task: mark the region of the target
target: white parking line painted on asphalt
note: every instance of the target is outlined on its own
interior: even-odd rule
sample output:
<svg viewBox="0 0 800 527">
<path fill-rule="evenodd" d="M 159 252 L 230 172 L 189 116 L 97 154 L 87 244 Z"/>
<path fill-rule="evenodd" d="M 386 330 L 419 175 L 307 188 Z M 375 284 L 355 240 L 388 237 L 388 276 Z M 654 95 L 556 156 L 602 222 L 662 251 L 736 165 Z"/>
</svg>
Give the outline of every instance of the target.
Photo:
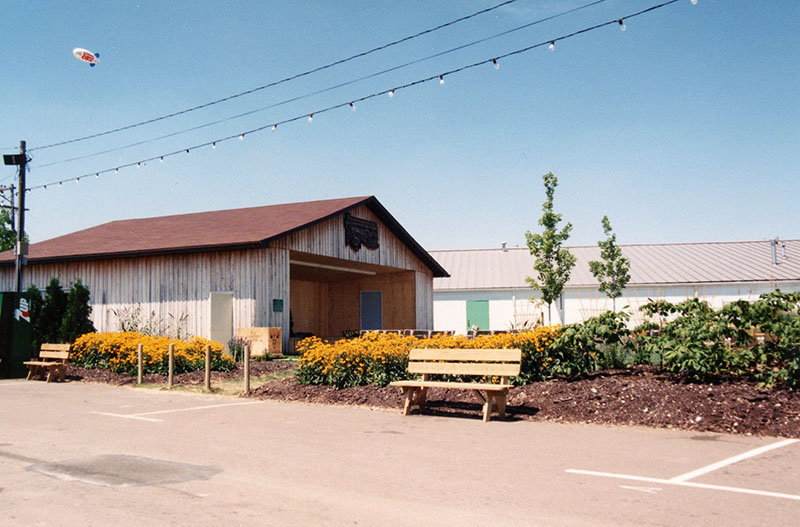
<svg viewBox="0 0 800 527">
<path fill-rule="evenodd" d="M 706 484 L 687 481 L 674 481 L 670 479 L 663 479 L 621 474 L 592 471 L 572 469 L 567 469 L 566 472 L 571 473 L 603 477 L 640 481 L 668 485 L 708 489 L 778 498 L 800 501 L 800 495 L 789 494 L 734 487 Z"/>
<path fill-rule="evenodd" d="M 671 478 L 671 481 L 678 482 L 687 481 L 735 463 L 761 454 L 782 447 L 798 442 L 796 439 L 789 439 L 763 446 L 726 459 L 687 473 Z"/>
<path fill-rule="evenodd" d="M 788 439 L 757 448 L 669 479 L 653 478 L 640 476 L 574 469 L 567 469 L 566 472 L 587 475 L 663 484 L 707 489 L 741 493 L 795 500 L 800 501 L 800 495 L 789 494 L 734 487 L 698 483 L 687 481 L 689 480 L 741 461 L 745 460 L 775 449 L 784 447 L 799 442 L 795 439 Z M 622 486 L 620 487 L 637 490 L 649 489 L 649 487 L 638 487 Z"/>
<path fill-rule="evenodd" d="M 109 416 L 123 418 L 139 420 L 153 422 L 163 422 L 163 420 L 143 417 L 140 417 L 136 415 L 132 415 L 120 414 L 104 412 L 93 411 L 88 413 Z"/>
<path fill-rule="evenodd" d="M 235 406 L 240 406 L 258 404 L 262 404 L 267 401 L 249 401 L 247 402 L 242 402 L 200 406 L 147 412 L 143 412 L 130 414 L 122 414 L 106 412 L 92 411 L 89 413 L 115 417 L 140 420 L 154 422 L 164 422 L 160 419 L 150 418 L 145 416 L 184 412 Z"/>
<path fill-rule="evenodd" d="M 193 407 L 174 409 L 130 414 L 131 415 L 139 416 L 152 415 L 190 411 L 235 406 L 251 405 L 256 404 L 262 404 L 266 401 L 251 401 L 247 402 L 227 403 L 223 404 L 211 405 Z"/>
</svg>

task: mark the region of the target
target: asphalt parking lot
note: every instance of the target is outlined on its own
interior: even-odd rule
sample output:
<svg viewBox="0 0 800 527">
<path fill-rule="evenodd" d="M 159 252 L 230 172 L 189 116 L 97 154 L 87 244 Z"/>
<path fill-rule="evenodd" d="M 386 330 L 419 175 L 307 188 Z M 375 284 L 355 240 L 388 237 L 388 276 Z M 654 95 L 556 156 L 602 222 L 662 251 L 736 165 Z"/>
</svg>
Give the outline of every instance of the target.
<svg viewBox="0 0 800 527">
<path fill-rule="evenodd" d="M 406 417 L 391 411 L 275 402 L 88 384 L 1 380 L 0 385 L 0 526 L 68 525 L 495 525 L 591 526 L 662 525 L 796 525 L 800 509 L 800 441 L 624 427 L 609 427 L 518 421 L 485 423 L 470 419 L 414 415 Z"/>
</svg>

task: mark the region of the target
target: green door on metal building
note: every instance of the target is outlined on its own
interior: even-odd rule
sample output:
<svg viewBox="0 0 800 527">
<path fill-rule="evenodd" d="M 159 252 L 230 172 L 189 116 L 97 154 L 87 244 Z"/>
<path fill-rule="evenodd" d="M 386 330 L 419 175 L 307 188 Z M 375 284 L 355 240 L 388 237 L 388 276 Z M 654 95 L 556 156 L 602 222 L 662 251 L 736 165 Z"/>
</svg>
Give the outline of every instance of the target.
<svg viewBox="0 0 800 527">
<path fill-rule="evenodd" d="M 481 330 L 490 330 L 489 319 L 489 300 L 468 300 L 466 304 L 467 318 L 467 331 L 471 330 L 473 326 L 477 326 Z"/>
</svg>

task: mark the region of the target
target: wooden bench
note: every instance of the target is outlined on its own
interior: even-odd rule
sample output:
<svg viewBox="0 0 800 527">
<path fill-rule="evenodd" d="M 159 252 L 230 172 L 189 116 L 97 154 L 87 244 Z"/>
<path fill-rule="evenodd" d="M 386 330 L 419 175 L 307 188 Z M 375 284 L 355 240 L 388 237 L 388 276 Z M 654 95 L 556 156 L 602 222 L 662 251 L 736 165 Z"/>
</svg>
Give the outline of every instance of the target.
<svg viewBox="0 0 800 527">
<path fill-rule="evenodd" d="M 405 396 L 403 415 L 408 415 L 413 405 L 418 406 L 421 413 L 426 401 L 427 390 L 432 387 L 472 390 L 483 402 L 483 421 L 488 422 L 493 411 L 496 411 L 501 418 L 505 416 L 507 392 L 513 387 L 509 382 L 509 377 L 519 376 L 522 352 L 518 349 L 414 349 L 409 353 L 408 373 L 423 375 L 421 380 L 407 380 L 391 382 L 390 386 L 400 386 Z M 481 382 L 460 382 L 432 380 L 432 375 L 448 375 L 490 377 L 500 377 L 500 384 Z"/>
<path fill-rule="evenodd" d="M 37 375 L 44 375 L 45 370 L 47 370 L 47 375 L 46 382 L 50 382 L 54 372 L 59 380 L 63 381 L 65 377 L 66 366 L 69 355 L 70 344 L 53 344 L 45 343 L 40 346 L 39 360 L 24 361 L 24 365 L 29 366 L 28 380 Z"/>
</svg>

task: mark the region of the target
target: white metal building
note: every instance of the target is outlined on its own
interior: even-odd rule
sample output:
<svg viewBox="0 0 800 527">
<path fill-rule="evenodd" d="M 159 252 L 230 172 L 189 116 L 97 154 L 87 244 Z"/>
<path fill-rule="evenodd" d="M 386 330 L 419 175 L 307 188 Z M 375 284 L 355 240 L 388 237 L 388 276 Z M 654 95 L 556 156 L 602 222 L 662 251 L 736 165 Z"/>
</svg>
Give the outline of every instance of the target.
<svg viewBox="0 0 800 527">
<path fill-rule="evenodd" d="M 627 305 L 636 324 L 642 319 L 638 308 L 650 300 L 663 299 L 674 303 L 697 296 L 717 308 L 736 299 L 754 300 L 762 293 L 779 290 L 787 292 L 800 291 L 800 240 L 763 241 L 628 245 L 621 246 L 624 257 L 629 258 L 631 279 L 622 297 L 616 300 L 617 310 Z M 547 307 L 531 301 L 531 297 L 539 297 L 526 283 L 526 277 L 534 275 L 534 258 L 527 248 L 431 251 L 431 255 L 450 273 L 450 277 L 434 278 L 434 329 L 464 332 L 474 325 L 482 329 L 505 330 L 541 320 L 547 321 Z M 598 289 L 598 283 L 589 270 L 588 261 L 600 259 L 600 248 L 596 246 L 569 247 L 577 261 L 561 299 L 552 306 L 553 323 L 570 323 L 577 322 L 611 309 L 611 300 Z"/>
</svg>

